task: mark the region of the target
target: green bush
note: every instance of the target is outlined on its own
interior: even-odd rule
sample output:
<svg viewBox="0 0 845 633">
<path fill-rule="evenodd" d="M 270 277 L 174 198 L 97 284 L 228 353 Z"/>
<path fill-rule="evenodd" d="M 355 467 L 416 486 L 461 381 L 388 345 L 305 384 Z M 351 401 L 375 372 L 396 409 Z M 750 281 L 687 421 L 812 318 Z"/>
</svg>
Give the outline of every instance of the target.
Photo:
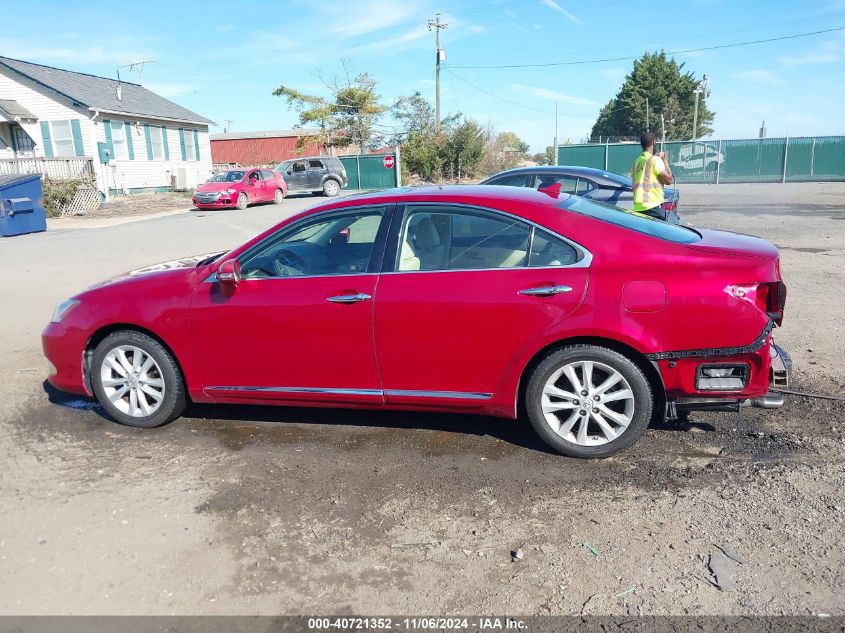
<svg viewBox="0 0 845 633">
<path fill-rule="evenodd" d="M 72 201 L 81 182 L 78 180 L 52 180 L 44 177 L 43 182 L 43 196 L 45 211 L 47 217 L 60 217 L 63 211 Z"/>
</svg>

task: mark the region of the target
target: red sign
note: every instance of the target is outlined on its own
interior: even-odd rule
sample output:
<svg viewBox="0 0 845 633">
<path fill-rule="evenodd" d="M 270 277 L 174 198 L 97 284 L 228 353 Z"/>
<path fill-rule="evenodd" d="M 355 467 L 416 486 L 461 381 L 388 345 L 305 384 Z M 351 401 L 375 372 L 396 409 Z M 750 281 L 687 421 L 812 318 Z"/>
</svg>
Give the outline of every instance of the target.
<svg viewBox="0 0 845 633">
<path fill-rule="evenodd" d="M 383 161 L 384 167 L 387 169 L 392 169 L 394 166 L 394 157 L 389 155 L 388 156 L 384 156 Z"/>
</svg>

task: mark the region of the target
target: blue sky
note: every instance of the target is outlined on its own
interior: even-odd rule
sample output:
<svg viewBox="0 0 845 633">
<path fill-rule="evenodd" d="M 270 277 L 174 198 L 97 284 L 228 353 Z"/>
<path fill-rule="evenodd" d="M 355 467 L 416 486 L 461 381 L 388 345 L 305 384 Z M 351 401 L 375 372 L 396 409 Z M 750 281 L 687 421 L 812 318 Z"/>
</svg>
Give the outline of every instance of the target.
<svg viewBox="0 0 845 633">
<path fill-rule="evenodd" d="M 646 50 L 681 50 L 769 38 L 845 26 L 845 0 L 793 1 L 694 0 L 660 3 L 625 0 L 467 0 L 448 2 L 441 0 L 393 1 L 291 0 L 255 3 L 146 0 L 142 2 L 14 2 L 15 11 L 4 11 L 4 28 L 0 37 L 0 55 L 113 77 L 118 66 L 142 60 L 156 61 L 144 67 L 139 83 L 217 122 L 219 132 L 229 119 L 234 131 L 292 127 L 298 119 L 272 91 L 280 83 L 311 93 L 326 93 L 322 81 L 342 72 L 341 58 L 353 72 L 371 72 L 385 101 L 417 91 L 434 100 L 434 37 L 425 24 L 438 10 L 449 27 L 441 33 L 447 69 L 441 76 L 443 113 L 460 112 L 500 131 L 514 131 L 538 151 L 553 141 L 555 101 L 559 104 L 559 138 L 580 142 L 588 133 L 601 106 L 615 94 L 633 62 L 621 61 L 553 67 L 488 70 L 455 68 L 462 65 L 514 64 L 638 56 Z M 676 55 L 696 75 L 709 75 L 710 106 L 716 113 L 714 137 L 754 137 L 765 118 L 770 136 L 845 133 L 842 114 L 845 92 L 845 30 L 819 35 L 752 46 Z M 139 76 L 124 68 L 121 77 L 136 82 Z M 659 7 L 644 15 L 644 7 Z"/>
</svg>

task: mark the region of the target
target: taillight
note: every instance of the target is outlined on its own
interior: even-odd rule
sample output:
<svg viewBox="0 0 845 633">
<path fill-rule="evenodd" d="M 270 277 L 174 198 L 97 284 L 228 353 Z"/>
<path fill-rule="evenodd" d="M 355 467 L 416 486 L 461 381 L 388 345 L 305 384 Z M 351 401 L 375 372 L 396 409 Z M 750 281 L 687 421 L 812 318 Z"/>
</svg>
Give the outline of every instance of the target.
<svg viewBox="0 0 845 633">
<path fill-rule="evenodd" d="M 730 285 L 724 290 L 736 298 L 750 303 L 769 316 L 777 325 L 781 325 L 786 297 L 786 286 L 781 282 L 772 282 L 768 283 L 742 284 Z"/>
<path fill-rule="evenodd" d="M 768 287 L 767 306 L 767 312 L 769 316 L 776 324 L 780 326 L 783 319 L 786 297 L 786 285 L 782 282 L 772 282 L 774 283 L 764 284 Z"/>
</svg>

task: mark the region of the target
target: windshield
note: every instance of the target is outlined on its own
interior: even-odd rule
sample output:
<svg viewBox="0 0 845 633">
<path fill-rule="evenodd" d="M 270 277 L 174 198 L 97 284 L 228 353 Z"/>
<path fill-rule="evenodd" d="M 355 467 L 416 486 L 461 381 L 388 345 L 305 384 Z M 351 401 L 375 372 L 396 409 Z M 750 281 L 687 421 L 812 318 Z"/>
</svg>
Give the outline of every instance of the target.
<svg viewBox="0 0 845 633">
<path fill-rule="evenodd" d="M 212 177 L 209 182 L 239 182 L 243 179 L 246 172 L 244 171 L 224 171 L 226 172 L 221 172 Z"/>
<path fill-rule="evenodd" d="M 671 242 L 686 244 L 697 242 L 701 240 L 701 236 L 697 231 L 684 226 L 672 224 L 652 217 L 585 198 L 576 196 L 569 196 L 557 205 L 562 208 L 628 229 Z"/>
</svg>

